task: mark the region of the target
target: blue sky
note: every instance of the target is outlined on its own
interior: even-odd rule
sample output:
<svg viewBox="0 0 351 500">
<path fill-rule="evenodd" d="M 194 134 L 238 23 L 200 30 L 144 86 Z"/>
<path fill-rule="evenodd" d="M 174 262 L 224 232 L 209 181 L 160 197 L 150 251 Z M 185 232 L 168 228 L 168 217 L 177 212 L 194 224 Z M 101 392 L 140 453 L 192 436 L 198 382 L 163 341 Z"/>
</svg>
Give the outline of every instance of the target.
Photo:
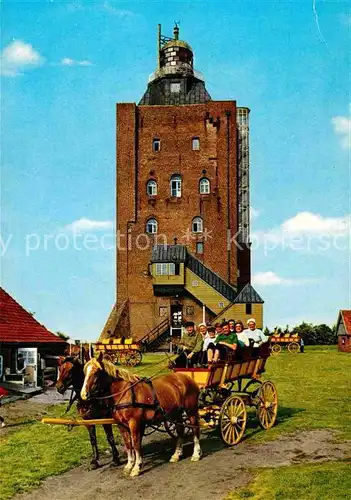
<svg viewBox="0 0 351 500">
<path fill-rule="evenodd" d="M 138 102 L 156 65 L 156 26 L 161 22 L 163 34 L 171 36 L 174 21 L 180 21 L 180 36 L 194 48 L 196 68 L 204 73 L 207 87 L 213 99 L 232 99 L 251 109 L 251 189 L 254 284 L 265 301 L 265 321 L 269 326 L 293 324 L 303 321 L 334 323 L 339 308 L 350 308 L 350 56 L 346 49 L 350 44 L 351 17 L 349 1 L 270 1 L 206 2 L 28 1 L 2 0 L 1 138 L 2 286 L 52 331 L 62 330 L 75 338 L 96 339 L 115 300 L 115 255 L 111 247 L 115 212 L 115 102 Z M 89 250 L 72 241 L 72 223 L 93 239 L 106 235 L 105 249 L 91 240 Z"/>
</svg>

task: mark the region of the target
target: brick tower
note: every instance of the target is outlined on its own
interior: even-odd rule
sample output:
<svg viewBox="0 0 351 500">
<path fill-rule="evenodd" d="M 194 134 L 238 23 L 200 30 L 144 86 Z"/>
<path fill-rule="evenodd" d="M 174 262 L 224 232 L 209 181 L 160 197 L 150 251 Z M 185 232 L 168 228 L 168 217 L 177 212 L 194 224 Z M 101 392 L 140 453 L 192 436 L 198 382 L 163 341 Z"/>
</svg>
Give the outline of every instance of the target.
<svg viewBox="0 0 351 500">
<path fill-rule="evenodd" d="M 159 25 L 158 36 L 158 67 L 151 76 L 146 90 L 139 104 L 129 103 L 117 103 L 117 300 L 102 333 L 102 337 L 131 336 L 154 344 L 176 327 L 181 318 L 200 322 L 233 318 L 245 320 L 250 316 L 256 316 L 258 325 L 262 326 L 262 300 L 250 284 L 249 185 L 249 150 L 248 108 L 238 107 L 235 101 L 213 101 L 206 89 L 203 76 L 193 68 L 193 52 L 188 43 L 179 39 L 179 29 L 175 25 L 173 38 L 163 37 Z"/>
</svg>

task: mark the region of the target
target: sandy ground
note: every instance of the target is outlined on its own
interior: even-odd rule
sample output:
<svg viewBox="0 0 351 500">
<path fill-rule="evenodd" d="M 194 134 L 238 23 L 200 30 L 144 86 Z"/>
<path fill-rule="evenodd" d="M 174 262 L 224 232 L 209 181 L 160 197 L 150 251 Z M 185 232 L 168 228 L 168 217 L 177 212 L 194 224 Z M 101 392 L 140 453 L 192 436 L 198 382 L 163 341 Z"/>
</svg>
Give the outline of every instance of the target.
<svg viewBox="0 0 351 500">
<path fill-rule="evenodd" d="M 15 496 L 14 500 L 65 500 L 69 497 L 78 500 L 105 500 L 109 499 L 122 500 L 152 499 L 163 500 L 202 500 L 208 498 L 215 500 L 223 499 L 229 492 L 250 483 L 251 477 L 249 470 L 258 467 L 278 467 L 301 463 L 313 463 L 350 458 L 350 443 L 335 443 L 332 432 L 325 430 L 303 431 L 297 435 L 288 435 L 274 441 L 262 444 L 252 444 L 244 441 L 232 449 L 224 448 L 219 438 L 206 436 L 202 437 L 203 459 L 195 464 L 190 461 L 192 450 L 190 443 L 185 448 L 185 458 L 177 464 L 167 463 L 172 451 L 170 439 L 160 434 L 155 434 L 145 439 L 144 454 L 144 466 L 142 475 L 137 478 L 131 478 L 123 474 L 123 467 L 113 468 L 109 465 L 109 459 L 106 455 L 105 465 L 99 470 L 89 471 L 86 464 L 61 475 L 49 478 L 37 489 L 32 492 Z"/>
</svg>

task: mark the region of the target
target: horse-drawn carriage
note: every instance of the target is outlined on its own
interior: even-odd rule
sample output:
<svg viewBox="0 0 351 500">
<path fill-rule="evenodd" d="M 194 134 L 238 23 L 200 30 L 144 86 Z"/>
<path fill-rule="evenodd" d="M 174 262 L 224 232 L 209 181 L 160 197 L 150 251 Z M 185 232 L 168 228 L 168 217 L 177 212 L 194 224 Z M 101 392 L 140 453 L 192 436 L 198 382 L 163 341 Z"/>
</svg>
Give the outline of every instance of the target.
<svg viewBox="0 0 351 500">
<path fill-rule="evenodd" d="M 199 387 L 200 393 L 198 406 L 199 410 L 199 425 L 202 430 L 213 430 L 217 428 L 224 443 L 230 446 L 238 444 L 244 435 L 247 421 L 247 407 L 255 408 L 258 419 L 262 428 L 267 429 L 271 428 L 276 420 L 278 405 L 277 390 L 271 381 L 261 381 L 260 376 L 264 372 L 266 361 L 270 354 L 270 345 L 267 343 L 258 348 L 245 348 L 237 355 L 241 358 L 228 361 L 224 361 L 213 364 L 206 368 L 173 368 L 174 372 L 190 379 Z M 181 421 L 173 419 L 166 413 L 156 422 L 152 421 L 147 424 L 146 434 L 156 431 L 167 432 L 170 436 L 175 437 L 177 426 L 181 423 L 189 433 L 194 430 L 185 411 L 181 414 Z M 113 418 L 96 419 L 80 420 L 44 419 L 44 423 L 57 423 L 67 425 L 81 425 L 112 424 L 116 423 Z M 106 352 L 110 353 L 113 349 L 107 349 Z M 144 383 L 145 379 L 140 379 L 140 383 Z M 131 386 L 138 386 L 138 381 Z M 126 403 L 126 407 L 134 405 Z M 152 384 L 151 379 L 148 383 Z"/>
<path fill-rule="evenodd" d="M 300 352 L 300 347 L 301 337 L 296 334 L 285 334 L 282 336 L 273 334 L 270 338 L 270 348 L 273 355 L 279 354 L 282 350 L 282 348 L 287 348 L 290 354 L 295 354 Z"/>
<path fill-rule="evenodd" d="M 102 352 L 109 355 L 113 363 L 118 364 L 116 363 L 126 366 L 134 367 L 140 364 L 142 360 L 141 348 L 140 344 L 136 343 L 131 339 L 126 338 L 123 344 L 120 338 L 112 339 L 102 340 L 101 342 L 94 344 L 94 349 L 98 352 Z"/>
</svg>

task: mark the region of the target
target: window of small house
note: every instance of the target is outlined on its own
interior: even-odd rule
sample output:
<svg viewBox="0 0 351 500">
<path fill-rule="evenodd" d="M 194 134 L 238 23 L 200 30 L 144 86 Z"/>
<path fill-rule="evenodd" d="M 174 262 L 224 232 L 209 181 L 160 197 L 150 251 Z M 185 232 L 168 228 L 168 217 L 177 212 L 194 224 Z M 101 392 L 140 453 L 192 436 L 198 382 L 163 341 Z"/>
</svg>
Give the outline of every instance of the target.
<svg viewBox="0 0 351 500">
<path fill-rule="evenodd" d="M 203 231 L 203 221 L 201 217 L 195 217 L 192 222 L 192 232 L 197 233 L 202 233 Z"/>
<path fill-rule="evenodd" d="M 193 137 L 192 140 L 192 150 L 200 150 L 200 141 L 198 137 Z"/>
<path fill-rule="evenodd" d="M 146 224 L 146 232 L 149 234 L 156 234 L 157 232 L 157 223 L 156 219 L 152 218 L 148 220 Z"/>
<path fill-rule="evenodd" d="M 153 151 L 155 152 L 159 152 L 161 148 L 161 143 L 160 139 L 156 138 L 154 139 L 153 140 L 153 145 L 152 143 Z"/>
<path fill-rule="evenodd" d="M 156 266 L 156 275 L 175 275 L 175 264 L 173 263 L 157 263 Z"/>
<path fill-rule="evenodd" d="M 157 195 L 157 182 L 154 180 L 149 180 L 147 183 L 147 195 L 149 196 L 153 196 Z"/>
<path fill-rule="evenodd" d="M 251 315 L 252 313 L 252 305 L 253 304 L 250 303 L 246 304 L 246 313 L 247 315 Z"/>
<path fill-rule="evenodd" d="M 177 174 L 171 177 L 170 186 L 171 196 L 174 197 L 181 197 L 181 185 L 182 183 L 181 176 Z"/>
<path fill-rule="evenodd" d="M 194 314 L 194 306 L 186 306 L 186 315 L 189 316 L 193 316 Z"/>
<path fill-rule="evenodd" d="M 209 194 L 210 192 L 210 181 L 206 178 L 204 178 L 200 180 L 199 187 L 200 194 Z"/>
</svg>

